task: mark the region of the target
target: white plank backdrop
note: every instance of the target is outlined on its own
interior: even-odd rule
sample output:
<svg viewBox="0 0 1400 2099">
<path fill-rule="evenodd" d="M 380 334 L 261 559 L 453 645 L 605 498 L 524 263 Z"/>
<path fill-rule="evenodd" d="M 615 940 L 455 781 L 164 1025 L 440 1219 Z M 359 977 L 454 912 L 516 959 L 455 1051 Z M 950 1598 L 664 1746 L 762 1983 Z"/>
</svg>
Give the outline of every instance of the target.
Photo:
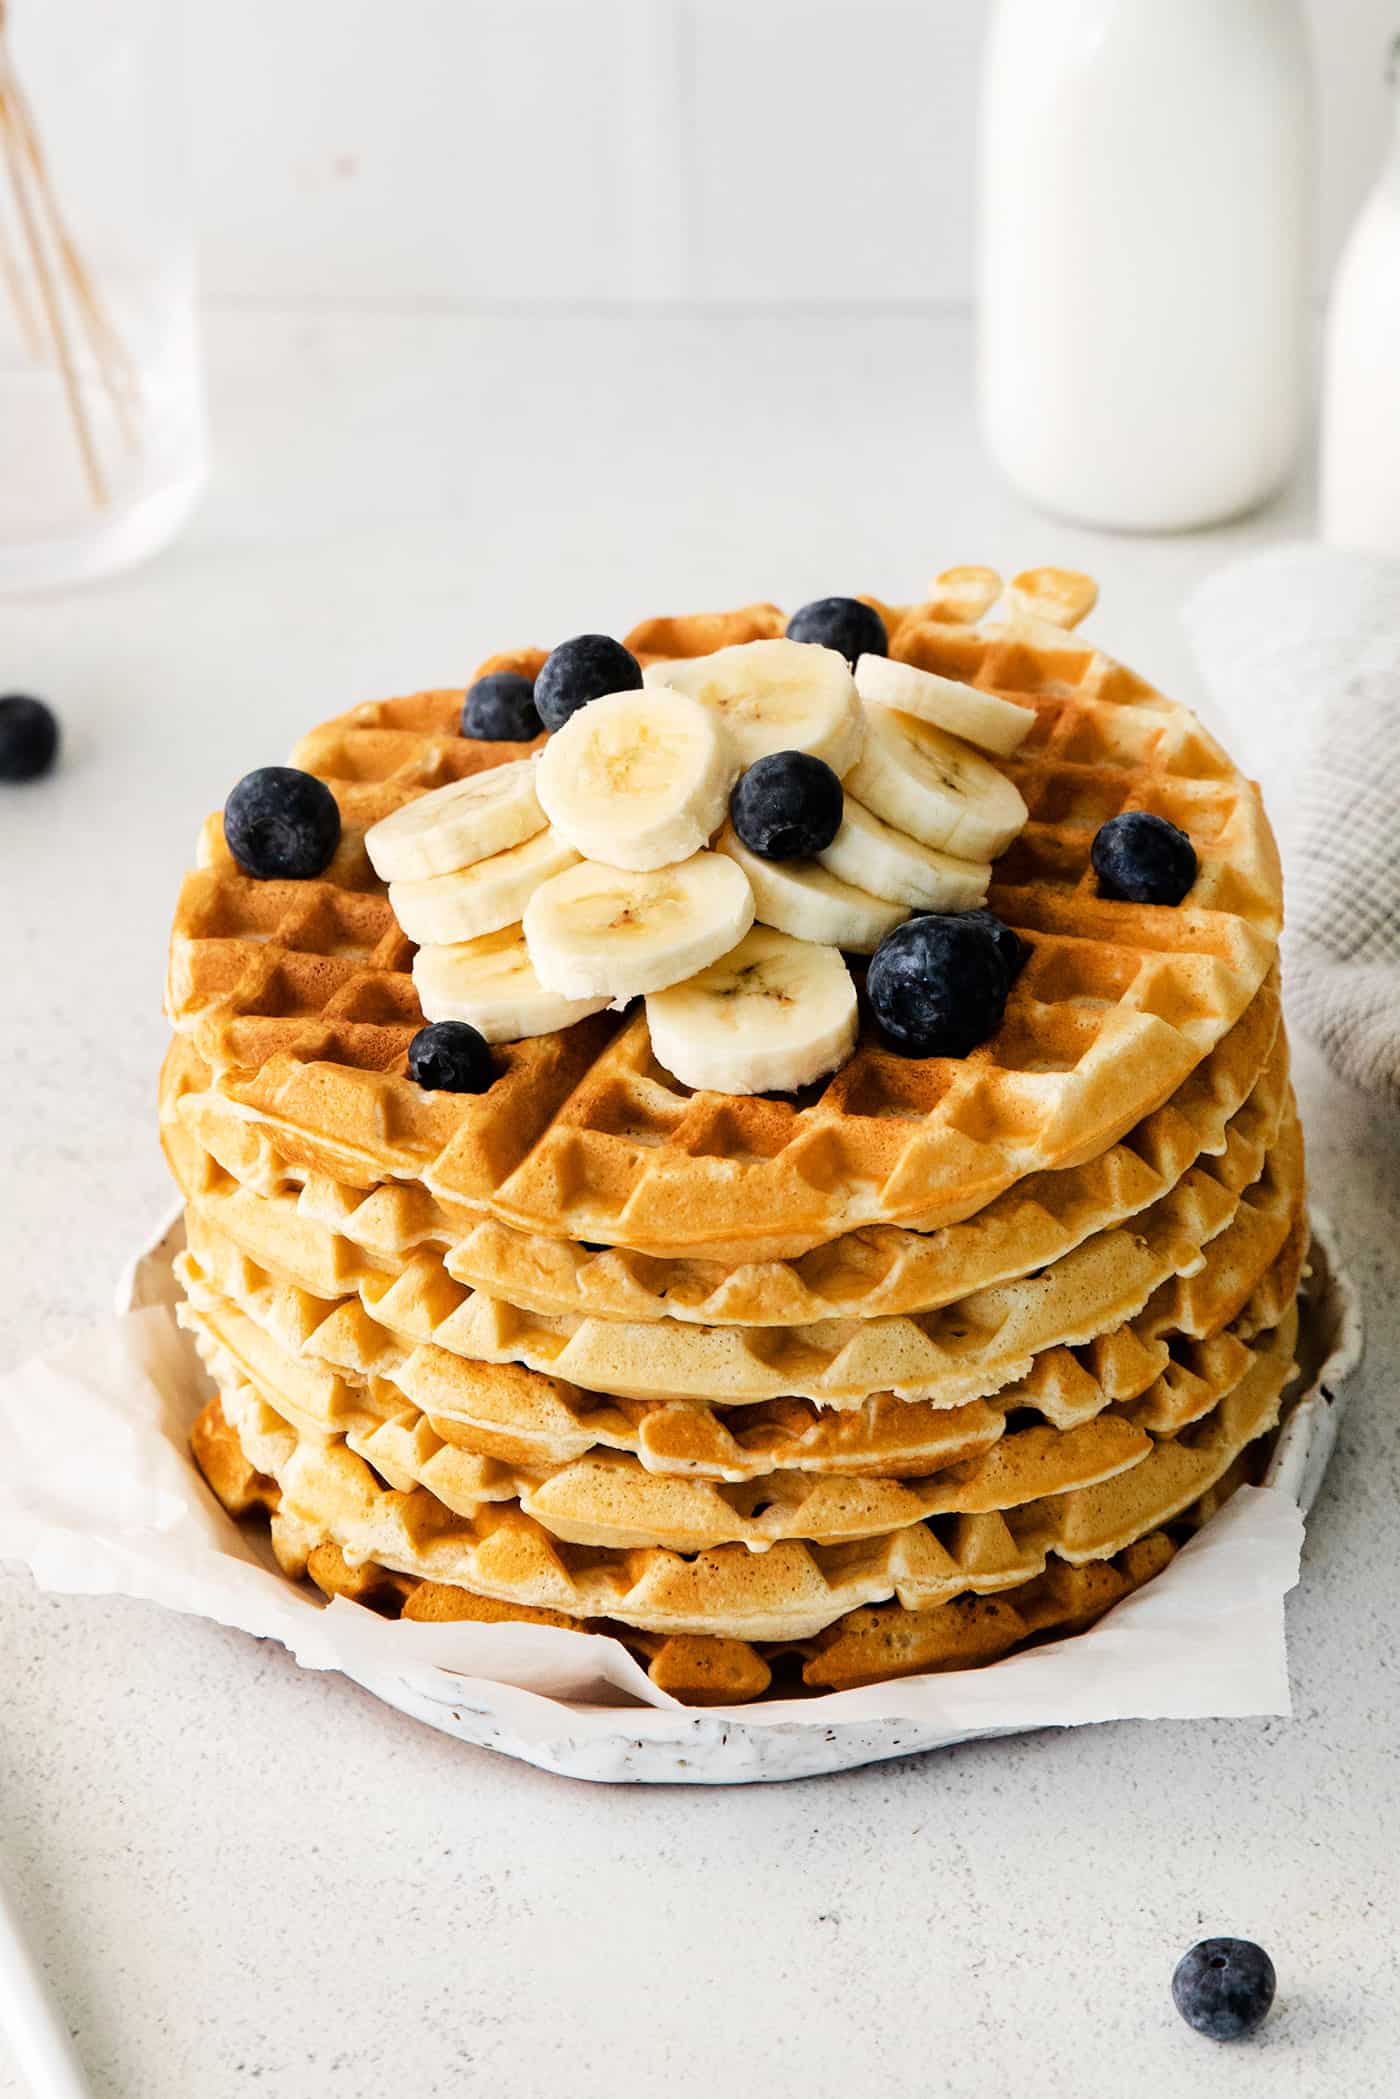
<svg viewBox="0 0 1400 2099">
<path fill-rule="evenodd" d="M 196 172 L 207 290 L 218 297 L 471 303 L 629 301 L 891 303 L 964 300 L 970 295 L 973 228 L 972 150 L 979 54 L 987 10 L 978 0 L 238 0 L 191 0 Z M 1308 0 L 1321 80 L 1319 287 L 1383 149 L 1387 120 L 1384 50 L 1400 19 L 1394 0 Z"/>
</svg>

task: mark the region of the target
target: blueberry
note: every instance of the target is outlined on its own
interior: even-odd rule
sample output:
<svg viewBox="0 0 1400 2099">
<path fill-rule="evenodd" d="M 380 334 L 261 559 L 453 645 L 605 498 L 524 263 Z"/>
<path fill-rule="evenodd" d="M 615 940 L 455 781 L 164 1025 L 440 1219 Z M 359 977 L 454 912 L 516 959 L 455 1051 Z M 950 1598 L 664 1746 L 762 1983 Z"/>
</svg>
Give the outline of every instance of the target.
<svg viewBox="0 0 1400 2099">
<path fill-rule="evenodd" d="M 871 961 L 866 985 L 876 1020 L 892 1048 L 910 1056 L 964 1056 L 996 1031 L 1004 1015 L 1010 984 L 1002 943 L 980 920 L 985 914 L 927 914 L 911 918 L 884 937 Z"/>
<path fill-rule="evenodd" d="M 1015 983 L 1031 952 L 1030 945 L 988 909 L 980 909 L 959 914 L 965 924 L 972 924 L 986 931 L 996 945 L 1007 973 L 1008 988 Z"/>
<path fill-rule="evenodd" d="M 0 698 L 0 781 L 21 782 L 33 779 L 48 771 L 54 762 L 59 740 L 58 722 L 51 709 L 40 699 L 13 693 Z"/>
<path fill-rule="evenodd" d="M 1171 905 L 1179 904 L 1196 881 L 1198 857 L 1188 836 L 1165 818 L 1143 811 L 1128 811 L 1104 823 L 1095 837 L 1091 856 L 1101 895 L 1137 903 Z"/>
<path fill-rule="evenodd" d="M 465 1022 L 449 1021 L 427 1025 L 416 1033 L 408 1048 L 409 1073 L 422 1089 L 459 1093 L 481 1093 L 489 1088 L 495 1076 L 490 1048 L 481 1033 Z"/>
<path fill-rule="evenodd" d="M 332 858 L 340 838 L 340 815 L 334 796 L 321 779 L 294 768 L 275 766 L 258 769 L 245 776 L 230 793 L 224 806 L 224 834 L 230 850 L 243 872 L 261 879 L 308 879 L 320 875 Z"/>
<path fill-rule="evenodd" d="M 837 596 L 812 601 L 799 609 L 788 622 L 786 634 L 794 640 L 823 645 L 839 652 L 852 667 L 862 653 L 884 656 L 888 653 L 888 636 L 880 614 L 859 600 Z"/>
<path fill-rule="evenodd" d="M 1194 2030 L 1216 2041 L 1233 2040 L 1254 2031 L 1264 2020 L 1275 1998 L 1276 1973 L 1269 1955 L 1253 1941 L 1218 1936 L 1200 1941 L 1181 1958 L 1172 1977 L 1172 1996 L 1180 2015 Z"/>
<path fill-rule="evenodd" d="M 737 836 L 750 850 L 768 859 L 780 861 L 819 853 L 832 843 L 843 819 L 844 797 L 839 778 L 825 761 L 805 752 L 788 750 L 761 757 L 742 774 L 733 791 L 729 806 Z"/>
<path fill-rule="evenodd" d="M 618 691 L 641 689 L 643 682 L 641 669 L 635 658 L 622 644 L 603 634 L 584 634 L 559 644 L 548 656 L 537 677 L 534 689 L 534 702 L 546 728 L 558 731 L 577 710 L 596 698 Z"/>
<path fill-rule="evenodd" d="M 526 742 L 538 737 L 543 726 L 534 702 L 534 688 L 531 680 L 517 672 L 495 672 L 478 679 L 466 692 L 461 718 L 462 736 L 481 740 Z"/>
</svg>

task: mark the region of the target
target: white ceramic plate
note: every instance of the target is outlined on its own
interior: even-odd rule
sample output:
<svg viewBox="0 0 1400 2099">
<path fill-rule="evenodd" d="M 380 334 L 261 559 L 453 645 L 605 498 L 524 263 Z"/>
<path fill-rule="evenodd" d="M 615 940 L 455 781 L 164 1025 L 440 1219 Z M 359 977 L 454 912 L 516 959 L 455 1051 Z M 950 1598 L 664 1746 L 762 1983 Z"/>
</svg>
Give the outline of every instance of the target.
<svg viewBox="0 0 1400 2099">
<path fill-rule="evenodd" d="M 830 1701 L 815 1696 L 798 1723 L 761 1724 L 700 1712 L 647 1708 L 636 1712 L 634 1727 L 620 1714 L 616 1732 L 583 1731 L 570 1728 L 570 1709 L 561 1700 L 559 1732 L 544 1739 L 524 1737 L 492 1703 L 490 1687 L 437 1668 L 397 1674 L 355 1674 L 364 1688 L 404 1713 L 467 1743 L 491 1748 L 548 1770 L 579 1778 L 616 1782 L 727 1784 L 796 1778 L 829 1773 L 975 1738 L 973 1734 L 950 1735 L 936 1724 L 891 1720 L 834 1723 L 823 1715 Z M 1311 1266 L 1298 1353 L 1302 1370 L 1265 1480 L 1308 1510 L 1317 1494 L 1336 1439 L 1346 1379 L 1359 1363 L 1363 1342 L 1358 1293 L 1339 1263 L 1334 1235 L 1326 1217 L 1314 1212 Z"/>
</svg>

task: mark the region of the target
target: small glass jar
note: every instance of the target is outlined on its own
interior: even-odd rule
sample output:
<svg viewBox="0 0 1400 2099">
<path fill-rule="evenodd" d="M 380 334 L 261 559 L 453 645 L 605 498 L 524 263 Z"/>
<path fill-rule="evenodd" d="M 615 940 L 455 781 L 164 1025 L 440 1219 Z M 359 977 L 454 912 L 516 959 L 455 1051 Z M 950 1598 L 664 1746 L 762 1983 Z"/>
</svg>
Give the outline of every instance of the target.
<svg viewBox="0 0 1400 2099">
<path fill-rule="evenodd" d="M 93 578 L 151 555 L 183 525 L 198 499 L 207 471 L 206 423 L 196 317 L 181 0 L 0 0 L 0 590 L 18 592 Z"/>
</svg>

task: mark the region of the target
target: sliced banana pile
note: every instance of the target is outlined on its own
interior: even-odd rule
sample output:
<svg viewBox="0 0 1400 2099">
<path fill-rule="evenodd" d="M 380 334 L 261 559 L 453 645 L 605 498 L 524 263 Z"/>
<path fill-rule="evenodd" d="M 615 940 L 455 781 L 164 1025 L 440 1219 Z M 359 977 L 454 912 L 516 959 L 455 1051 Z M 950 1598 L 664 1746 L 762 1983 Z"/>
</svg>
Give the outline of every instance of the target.
<svg viewBox="0 0 1400 2099">
<path fill-rule="evenodd" d="M 865 721 L 858 690 L 847 663 L 834 649 L 787 639 L 768 639 L 727 647 L 703 657 L 652 665 L 642 674 L 648 689 L 671 689 L 688 695 L 708 708 L 727 731 L 741 768 L 780 751 L 799 750 L 824 760 L 842 778 L 858 760 L 865 738 Z"/>
<path fill-rule="evenodd" d="M 1029 710 L 882 656 L 862 655 L 853 673 L 837 650 L 789 639 L 768 639 L 646 669 L 641 687 L 590 699 L 566 719 L 542 752 L 426 794 L 371 829 L 364 842 L 404 931 L 419 947 L 412 974 L 428 1021 L 468 1021 L 490 1043 L 547 1033 L 643 995 L 655 1055 L 684 1085 L 743 1093 L 794 1090 L 836 1069 L 853 1051 L 857 1028 L 856 991 L 841 953 L 870 954 L 913 911 L 965 911 L 984 903 L 992 861 L 1009 846 L 1027 817 L 1019 792 L 974 746 L 1007 756 L 1035 720 Z M 831 768 L 828 844 L 808 857 L 744 843 L 731 812 L 731 794 L 750 766 L 781 753 L 804 753 Z"/>
</svg>

